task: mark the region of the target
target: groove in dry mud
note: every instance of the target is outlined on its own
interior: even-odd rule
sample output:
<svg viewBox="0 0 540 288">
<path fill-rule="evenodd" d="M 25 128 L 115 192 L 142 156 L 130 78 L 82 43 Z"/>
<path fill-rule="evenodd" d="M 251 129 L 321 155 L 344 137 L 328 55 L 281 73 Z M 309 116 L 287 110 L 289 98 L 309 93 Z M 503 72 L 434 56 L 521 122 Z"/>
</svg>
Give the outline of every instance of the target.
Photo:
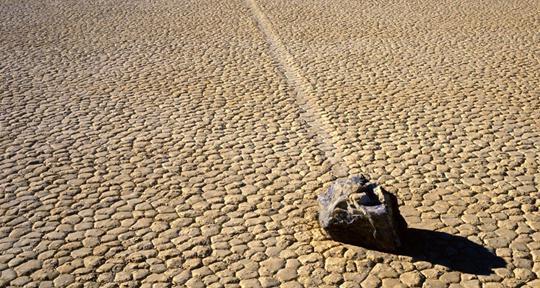
<svg viewBox="0 0 540 288">
<path fill-rule="evenodd" d="M 271 23 L 262 11 L 255 0 L 246 0 L 247 5 L 250 9 L 259 29 L 264 36 L 269 46 L 271 53 L 281 67 L 284 73 L 288 83 L 294 90 L 296 101 L 301 109 L 301 117 L 307 124 L 319 139 L 318 148 L 324 152 L 325 157 L 331 166 L 333 176 L 346 176 L 347 166 L 343 160 L 342 153 L 331 135 L 332 128 L 329 121 L 324 115 L 321 108 L 317 104 L 311 84 L 303 77 L 292 56 L 288 51 L 273 28 Z"/>
</svg>

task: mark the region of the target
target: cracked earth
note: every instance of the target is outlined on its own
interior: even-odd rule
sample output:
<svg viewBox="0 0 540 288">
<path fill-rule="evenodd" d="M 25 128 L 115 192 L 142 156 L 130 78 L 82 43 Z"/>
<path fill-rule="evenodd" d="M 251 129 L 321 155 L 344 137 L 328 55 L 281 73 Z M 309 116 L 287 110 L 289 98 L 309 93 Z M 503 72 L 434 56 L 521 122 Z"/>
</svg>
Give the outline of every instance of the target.
<svg viewBox="0 0 540 288">
<path fill-rule="evenodd" d="M 286 1 L 282 0 L 180 1 L 0 1 L 0 267 L 0 287 L 456 287 L 540 287 L 540 69 L 539 56 L 540 6 L 537 1 Z M 417 239 L 409 252 L 388 254 L 332 241 L 322 232 L 317 221 L 317 197 L 337 177 L 367 174 L 400 198 L 400 209 Z"/>
</svg>

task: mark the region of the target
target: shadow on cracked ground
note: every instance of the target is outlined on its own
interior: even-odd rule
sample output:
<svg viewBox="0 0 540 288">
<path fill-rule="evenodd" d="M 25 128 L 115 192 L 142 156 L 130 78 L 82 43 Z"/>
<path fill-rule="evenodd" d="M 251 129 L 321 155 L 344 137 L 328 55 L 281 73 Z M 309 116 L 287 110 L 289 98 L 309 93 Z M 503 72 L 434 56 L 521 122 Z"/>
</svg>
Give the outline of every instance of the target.
<svg viewBox="0 0 540 288">
<path fill-rule="evenodd" d="M 502 258 L 497 256 L 486 248 L 467 239 L 467 238 L 446 233 L 413 228 L 410 228 L 406 230 L 404 244 L 401 250 L 398 254 L 409 256 L 418 261 L 426 261 L 445 266 L 452 270 L 471 274 L 482 275 L 489 275 L 493 273 L 492 269 L 506 267 L 506 262 Z"/>
</svg>

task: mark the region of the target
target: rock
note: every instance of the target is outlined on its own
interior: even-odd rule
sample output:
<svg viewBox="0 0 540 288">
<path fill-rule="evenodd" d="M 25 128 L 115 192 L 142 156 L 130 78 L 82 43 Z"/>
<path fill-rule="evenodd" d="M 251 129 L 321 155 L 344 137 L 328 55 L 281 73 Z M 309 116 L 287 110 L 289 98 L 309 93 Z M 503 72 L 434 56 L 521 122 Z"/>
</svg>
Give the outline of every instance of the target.
<svg viewBox="0 0 540 288">
<path fill-rule="evenodd" d="M 403 233 L 408 226 L 399 212 L 395 195 L 388 192 L 379 185 L 369 181 L 363 176 L 355 176 L 349 179 L 339 179 L 334 182 L 327 192 L 318 197 L 320 206 L 319 221 L 323 229 L 335 240 L 347 243 L 385 251 L 395 251 L 401 246 Z"/>
</svg>

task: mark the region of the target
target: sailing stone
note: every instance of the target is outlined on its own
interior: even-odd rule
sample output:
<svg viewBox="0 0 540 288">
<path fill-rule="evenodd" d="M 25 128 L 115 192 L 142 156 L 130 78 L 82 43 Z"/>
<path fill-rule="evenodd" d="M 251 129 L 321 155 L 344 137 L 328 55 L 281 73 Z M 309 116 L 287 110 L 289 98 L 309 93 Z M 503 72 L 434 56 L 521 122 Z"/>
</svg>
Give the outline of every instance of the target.
<svg viewBox="0 0 540 288">
<path fill-rule="evenodd" d="M 321 194 L 318 199 L 320 206 L 319 221 L 323 229 L 334 239 L 345 243 L 352 244 L 383 251 L 395 251 L 399 249 L 402 243 L 403 234 L 408 226 L 399 211 L 396 196 L 385 190 L 378 184 L 370 181 L 365 177 L 361 175 L 346 179 L 339 179 L 334 182 L 326 193 Z"/>
</svg>

